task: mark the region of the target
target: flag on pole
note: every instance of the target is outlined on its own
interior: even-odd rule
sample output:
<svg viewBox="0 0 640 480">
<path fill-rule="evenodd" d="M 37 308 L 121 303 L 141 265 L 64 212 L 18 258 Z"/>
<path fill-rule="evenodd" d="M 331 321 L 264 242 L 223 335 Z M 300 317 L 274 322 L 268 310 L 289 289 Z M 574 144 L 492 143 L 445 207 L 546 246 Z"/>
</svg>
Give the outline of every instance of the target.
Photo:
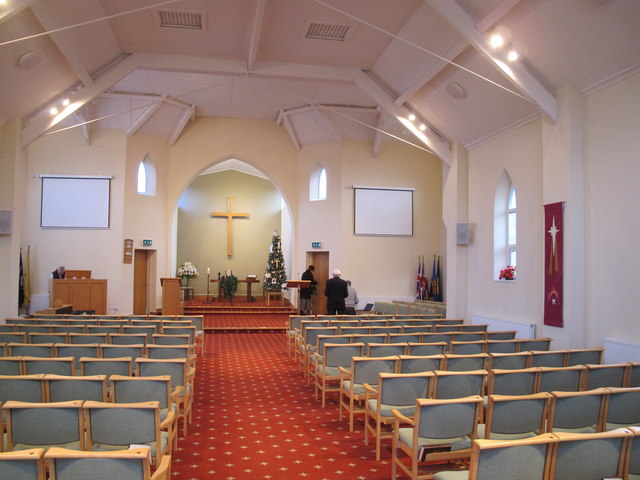
<svg viewBox="0 0 640 480">
<path fill-rule="evenodd" d="M 435 301 L 437 297 L 438 285 L 437 287 L 436 268 L 436 256 L 434 253 L 433 260 L 432 271 L 431 282 L 431 286 L 430 299 Z"/>
<path fill-rule="evenodd" d="M 420 256 L 419 254 L 418 259 L 417 277 L 416 288 L 416 293 L 415 295 L 417 300 L 421 299 L 421 271 Z"/>
<path fill-rule="evenodd" d="M 423 300 L 427 300 L 428 298 L 427 289 L 428 291 L 427 284 L 427 279 L 425 275 L 424 260 L 424 255 L 422 255 L 421 262 L 421 274 L 420 283 L 421 299 Z"/>
<path fill-rule="evenodd" d="M 20 248 L 19 267 L 19 291 L 18 306 L 21 307 L 24 301 L 24 281 L 25 281 L 23 265 L 22 251 L 22 247 Z"/>
<path fill-rule="evenodd" d="M 441 302 L 443 298 L 442 296 L 441 289 L 441 277 L 440 260 L 440 256 L 438 256 L 437 267 L 437 280 L 436 284 L 437 286 L 437 296 L 434 300 Z"/>
<path fill-rule="evenodd" d="M 30 288 L 30 244 L 27 248 L 26 265 L 24 283 L 24 295 L 23 306 L 26 310 L 26 313 L 29 314 L 30 299 L 31 295 Z"/>
</svg>

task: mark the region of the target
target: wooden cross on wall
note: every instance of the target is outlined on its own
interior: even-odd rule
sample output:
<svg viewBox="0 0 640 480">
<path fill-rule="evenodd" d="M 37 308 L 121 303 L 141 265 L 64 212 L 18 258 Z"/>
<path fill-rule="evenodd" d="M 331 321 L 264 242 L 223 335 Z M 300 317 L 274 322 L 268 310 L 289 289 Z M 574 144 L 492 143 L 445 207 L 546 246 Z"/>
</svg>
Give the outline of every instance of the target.
<svg viewBox="0 0 640 480">
<path fill-rule="evenodd" d="M 226 217 L 228 222 L 228 251 L 227 255 L 232 257 L 232 218 L 248 218 L 250 214 L 246 213 L 240 213 L 232 211 L 232 197 L 227 197 L 227 202 L 228 212 L 212 212 L 210 215 L 213 217 Z"/>
</svg>

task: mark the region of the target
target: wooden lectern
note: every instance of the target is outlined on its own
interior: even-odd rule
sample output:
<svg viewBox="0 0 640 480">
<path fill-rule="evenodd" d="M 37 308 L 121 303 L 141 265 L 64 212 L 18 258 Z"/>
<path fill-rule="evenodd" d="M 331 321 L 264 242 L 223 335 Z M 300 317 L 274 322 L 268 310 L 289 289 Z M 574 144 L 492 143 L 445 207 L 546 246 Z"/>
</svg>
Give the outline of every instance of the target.
<svg viewBox="0 0 640 480">
<path fill-rule="evenodd" d="M 287 282 L 286 286 L 289 288 L 294 288 L 298 289 L 297 300 L 297 313 L 300 314 L 300 299 L 299 295 L 300 293 L 299 289 L 302 288 L 309 288 L 312 281 L 308 280 L 291 280 Z"/>
<path fill-rule="evenodd" d="M 180 300 L 181 292 L 181 284 L 182 282 L 180 278 L 161 278 L 162 294 L 162 315 L 181 315 L 181 310 Z"/>
</svg>

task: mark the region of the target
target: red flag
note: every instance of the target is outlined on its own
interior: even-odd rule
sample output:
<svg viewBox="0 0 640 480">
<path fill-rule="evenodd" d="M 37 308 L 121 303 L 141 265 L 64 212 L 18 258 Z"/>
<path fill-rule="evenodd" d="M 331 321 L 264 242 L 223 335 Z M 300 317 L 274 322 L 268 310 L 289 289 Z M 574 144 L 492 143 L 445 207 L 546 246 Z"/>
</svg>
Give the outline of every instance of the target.
<svg viewBox="0 0 640 480">
<path fill-rule="evenodd" d="M 557 327 L 563 327 L 563 210 L 564 202 L 545 205 L 545 263 L 544 267 L 545 283 L 544 316 L 544 324 Z"/>
<path fill-rule="evenodd" d="M 419 254 L 418 261 L 417 275 L 416 292 L 416 299 L 421 299 L 421 271 L 420 256 Z"/>
<path fill-rule="evenodd" d="M 420 287 L 420 293 L 421 299 L 426 300 L 428 299 L 428 294 L 427 279 L 425 275 L 424 264 L 424 256 L 422 256 L 421 263 Z"/>
</svg>

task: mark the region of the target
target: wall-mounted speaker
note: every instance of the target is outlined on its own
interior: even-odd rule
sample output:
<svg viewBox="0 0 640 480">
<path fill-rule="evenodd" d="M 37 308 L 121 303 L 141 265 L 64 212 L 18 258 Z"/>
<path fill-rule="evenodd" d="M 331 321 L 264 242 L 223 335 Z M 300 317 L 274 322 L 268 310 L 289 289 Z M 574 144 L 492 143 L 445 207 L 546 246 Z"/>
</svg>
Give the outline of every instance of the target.
<svg viewBox="0 0 640 480">
<path fill-rule="evenodd" d="M 0 235 L 7 235 L 11 234 L 12 222 L 12 210 L 0 210 Z"/>
<path fill-rule="evenodd" d="M 466 222 L 461 222 L 456 224 L 456 245 L 470 245 L 471 241 L 470 223 Z"/>
</svg>

